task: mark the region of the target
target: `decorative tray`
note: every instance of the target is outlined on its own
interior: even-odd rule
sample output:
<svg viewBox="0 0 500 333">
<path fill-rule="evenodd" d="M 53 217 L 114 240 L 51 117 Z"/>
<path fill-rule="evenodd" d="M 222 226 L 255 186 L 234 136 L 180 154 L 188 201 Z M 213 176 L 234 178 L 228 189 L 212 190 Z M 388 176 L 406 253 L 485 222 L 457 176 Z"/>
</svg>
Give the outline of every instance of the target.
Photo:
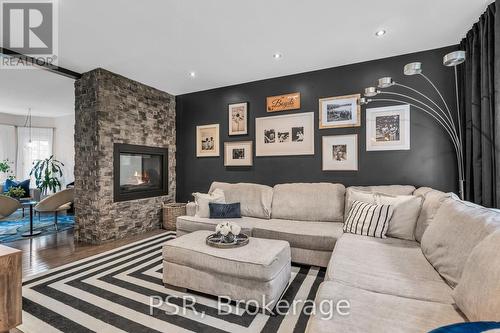
<svg viewBox="0 0 500 333">
<path fill-rule="evenodd" d="M 230 237 L 215 233 L 210 235 L 206 239 L 206 244 L 213 247 L 220 248 L 235 248 L 247 245 L 249 242 L 249 237 L 245 234 L 241 233 L 236 236 L 231 235 Z"/>
</svg>

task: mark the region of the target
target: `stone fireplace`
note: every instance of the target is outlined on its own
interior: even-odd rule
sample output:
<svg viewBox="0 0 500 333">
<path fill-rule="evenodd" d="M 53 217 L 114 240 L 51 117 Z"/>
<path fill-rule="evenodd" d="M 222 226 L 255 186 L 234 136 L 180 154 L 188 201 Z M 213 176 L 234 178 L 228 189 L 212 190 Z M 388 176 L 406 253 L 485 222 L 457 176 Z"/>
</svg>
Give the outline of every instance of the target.
<svg viewBox="0 0 500 333">
<path fill-rule="evenodd" d="M 99 243 L 145 232 L 159 227 L 161 220 L 162 203 L 174 201 L 176 188 L 175 175 L 175 97 L 169 94 L 102 69 L 96 69 L 83 75 L 75 84 L 75 236 L 77 240 L 90 243 Z"/>
</svg>

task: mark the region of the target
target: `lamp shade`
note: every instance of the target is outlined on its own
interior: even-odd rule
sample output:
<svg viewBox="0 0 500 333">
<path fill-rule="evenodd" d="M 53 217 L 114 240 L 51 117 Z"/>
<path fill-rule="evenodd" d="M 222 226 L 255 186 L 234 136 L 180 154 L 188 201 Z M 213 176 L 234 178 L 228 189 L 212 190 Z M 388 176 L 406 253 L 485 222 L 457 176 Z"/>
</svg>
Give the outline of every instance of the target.
<svg viewBox="0 0 500 333">
<path fill-rule="evenodd" d="M 404 66 L 404 74 L 407 75 L 411 76 L 412 75 L 421 74 L 422 72 L 422 63 L 420 62 L 412 62 L 414 63 L 410 63 Z"/>
<path fill-rule="evenodd" d="M 464 62 L 466 58 L 466 56 L 465 51 L 456 51 L 446 54 L 443 59 L 443 65 L 450 67 L 453 67 L 458 65 Z"/>
<path fill-rule="evenodd" d="M 378 93 L 377 89 L 375 88 L 377 87 L 369 87 L 365 89 L 365 91 L 364 95 L 368 97 L 372 97 L 377 95 Z"/>
<path fill-rule="evenodd" d="M 385 77 L 378 79 L 378 87 L 381 88 L 387 88 L 394 85 L 395 83 L 391 77 Z"/>
</svg>

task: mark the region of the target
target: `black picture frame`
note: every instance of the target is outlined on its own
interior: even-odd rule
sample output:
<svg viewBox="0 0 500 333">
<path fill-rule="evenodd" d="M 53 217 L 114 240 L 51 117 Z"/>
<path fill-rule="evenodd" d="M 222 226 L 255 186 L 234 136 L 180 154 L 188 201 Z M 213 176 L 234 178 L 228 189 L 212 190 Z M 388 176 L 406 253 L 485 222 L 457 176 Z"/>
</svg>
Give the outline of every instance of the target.
<svg viewBox="0 0 500 333">
<path fill-rule="evenodd" d="M 113 160 L 113 194 L 114 202 L 120 202 L 140 199 L 168 195 L 168 148 L 162 148 L 138 145 L 125 144 L 119 143 L 114 143 Z M 144 191 L 137 191 L 125 193 L 121 193 L 120 188 L 120 155 L 123 153 L 144 154 L 161 156 L 161 181 L 160 179 L 161 188 L 159 189 Z"/>
</svg>

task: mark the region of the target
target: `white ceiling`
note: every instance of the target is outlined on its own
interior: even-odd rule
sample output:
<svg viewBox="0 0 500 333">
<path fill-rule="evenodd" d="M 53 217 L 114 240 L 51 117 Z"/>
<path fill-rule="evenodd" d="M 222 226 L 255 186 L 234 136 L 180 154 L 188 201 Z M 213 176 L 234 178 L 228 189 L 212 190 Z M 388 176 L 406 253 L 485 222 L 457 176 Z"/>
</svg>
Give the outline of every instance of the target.
<svg viewBox="0 0 500 333">
<path fill-rule="evenodd" d="M 59 42 L 59 65 L 78 72 L 84 72 L 101 67 L 176 95 L 191 92 L 257 80 L 436 48 L 458 43 L 492 0 L 308 0 L 151 0 L 147 1 L 115 0 L 60 0 Z M 4 99 L 21 99 L 18 104 L 32 104 L 35 113 L 41 103 L 40 111 L 63 112 L 72 106 L 72 84 L 66 79 L 55 80 L 50 73 L 42 73 L 47 79 L 46 83 L 36 74 L 17 74 L 0 72 L 0 112 L 4 111 Z M 6 96 L 2 88 L 11 84 L 13 77 L 23 81 L 13 88 L 25 87 Z M 387 30 L 387 34 L 379 39 L 373 33 L 382 28 Z M 274 60 L 272 56 L 277 51 L 285 56 L 280 60 Z M 189 78 L 189 71 L 196 71 L 196 78 Z M 6 105 L 17 105 L 13 100 Z M 24 80 L 32 75 L 34 79 Z"/>
<path fill-rule="evenodd" d="M 28 108 L 32 108 L 32 114 L 36 116 L 53 117 L 66 115 L 74 113 L 74 80 L 42 70 L 30 70 L 0 69 L 0 113 L 5 113 L 23 115 L 27 115 Z"/>
</svg>

